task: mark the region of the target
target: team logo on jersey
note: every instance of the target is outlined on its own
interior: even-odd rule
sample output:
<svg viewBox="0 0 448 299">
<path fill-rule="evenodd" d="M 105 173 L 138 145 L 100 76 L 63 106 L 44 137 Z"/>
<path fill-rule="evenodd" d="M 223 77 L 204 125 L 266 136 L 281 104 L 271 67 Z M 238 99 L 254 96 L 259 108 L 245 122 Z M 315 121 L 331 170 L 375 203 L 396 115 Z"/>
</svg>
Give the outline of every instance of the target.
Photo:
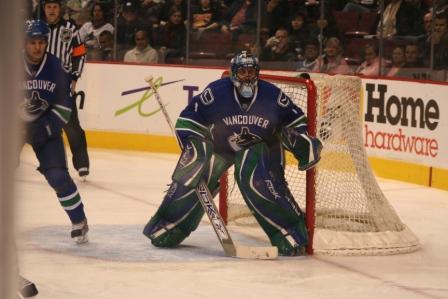
<svg viewBox="0 0 448 299">
<path fill-rule="evenodd" d="M 228 138 L 229 145 L 230 145 L 232 149 L 236 152 L 249 147 L 254 144 L 259 143 L 262 139 L 262 138 L 255 134 L 251 133 L 248 127 L 242 127 L 240 133 L 235 133 L 234 131 L 233 135 Z"/>
<path fill-rule="evenodd" d="M 20 107 L 19 112 L 20 116 L 24 121 L 28 122 L 32 122 L 39 118 L 48 108 L 49 106 L 48 102 L 40 97 L 39 92 L 33 91 L 29 98 L 25 98 Z"/>
<path fill-rule="evenodd" d="M 67 43 L 71 41 L 73 35 L 73 31 L 69 29 L 65 28 L 61 31 L 60 35 L 60 39 L 65 43 Z"/>
<path fill-rule="evenodd" d="M 278 98 L 278 104 L 282 107 L 286 107 L 288 106 L 290 101 L 288 97 L 282 92 L 282 94 L 281 92 Z"/>
<path fill-rule="evenodd" d="M 214 102 L 214 98 L 212 92 L 210 88 L 208 88 L 204 90 L 202 94 L 201 92 L 200 98 L 203 104 L 205 105 L 209 105 Z"/>
</svg>

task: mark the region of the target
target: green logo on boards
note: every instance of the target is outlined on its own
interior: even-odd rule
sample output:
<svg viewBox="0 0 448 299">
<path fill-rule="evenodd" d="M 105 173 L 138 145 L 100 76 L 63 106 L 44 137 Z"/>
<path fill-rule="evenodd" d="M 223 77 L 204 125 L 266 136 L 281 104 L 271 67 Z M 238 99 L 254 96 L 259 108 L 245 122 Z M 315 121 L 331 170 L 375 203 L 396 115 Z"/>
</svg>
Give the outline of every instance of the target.
<svg viewBox="0 0 448 299">
<path fill-rule="evenodd" d="M 147 101 L 151 99 L 155 93 L 159 88 L 162 85 L 163 79 L 162 77 L 158 77 L 153 81 L 155 90 L 149 87 L 148 88 L 144 88 L 145 92 L 140 99 L 129 105 L 120 109 L 115 112 L 115 116 L 118 116 L 123 114 L 137 107 L 137 111 L 140 116 L 145 117 L 149 117 L 157 113 L 162 109 L 160 108 L 146 112 L 143 109 L 143 104 Z M 123 92 L 122 95 L 123 95 L 136 92 L 137 91 L 131 91 L 127 92 Z"/>
</svg>

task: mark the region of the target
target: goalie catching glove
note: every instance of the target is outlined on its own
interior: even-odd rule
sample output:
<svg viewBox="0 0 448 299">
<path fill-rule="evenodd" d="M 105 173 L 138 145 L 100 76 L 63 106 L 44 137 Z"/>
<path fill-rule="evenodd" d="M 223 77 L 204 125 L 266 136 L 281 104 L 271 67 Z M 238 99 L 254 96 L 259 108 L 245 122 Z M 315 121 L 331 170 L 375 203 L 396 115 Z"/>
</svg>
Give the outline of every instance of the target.
<svg viewBox="0 0 448 299">
<path fill-rule="evenodd" d="M 286 149 L 292 152 L 295 157 L 299 162 L 298 169 L 302 171 L 308 170 L 316 165 L 319 161 L 321 157 L 320 155 L 322 150 L 323 146 L 320 140 L 316 137 L 309 136 L 305 129 L 303 127 L 299 129 L 295 128 L 287 128 L 283 129 L 282 136 L 282 142 Z"/>
</svg>

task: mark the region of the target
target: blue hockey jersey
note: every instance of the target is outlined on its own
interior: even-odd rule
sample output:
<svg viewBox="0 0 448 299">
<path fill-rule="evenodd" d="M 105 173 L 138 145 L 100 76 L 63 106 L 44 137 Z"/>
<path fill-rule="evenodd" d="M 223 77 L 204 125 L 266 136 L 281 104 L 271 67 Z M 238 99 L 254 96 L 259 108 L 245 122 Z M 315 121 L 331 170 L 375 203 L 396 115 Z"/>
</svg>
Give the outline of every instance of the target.
<svg viewBox="0 0 448 299">
<path fill-rule="evenodd" d="M 30 123 L 44 119 L 50 124 L 52 132 L 57 132 L 61 130 L 64 125 L 68 122 L 71 112 L 71 107 L 70 74 L 63 68 L 59 59 L 50 53 L 46 53 L 41 63 L 36 70 L 30 69 L 30 66 L 25 62 L 24 100 L 20 103 L 19 112 L 21 119 L 26 123 Z"/>
<path fill-rule="evenodd" d="M 181 113 L 176 124 L 176 132 L 182 143 L 190 136 L 195 136 L 212 140 L 215 152 L 222 155 L 233 156 L 235 152 L 247 148 L 256 143 L 263 141 L 267 143 L 269 147 L 276 147 L 281 143 L 279 135 L 284 127 L 302 127 L 306 131 L 306 118 L 302 110 L 293 103 L 287 95 L 274 85 L 264 80 L 259 80 L 257 89 L 251 101 L 247 103 L 240 103 L 237 93 L 230 78 L 223 78 L 209 84 L 202 93 L 193 97 L 192 101 Z"/>
</svg>

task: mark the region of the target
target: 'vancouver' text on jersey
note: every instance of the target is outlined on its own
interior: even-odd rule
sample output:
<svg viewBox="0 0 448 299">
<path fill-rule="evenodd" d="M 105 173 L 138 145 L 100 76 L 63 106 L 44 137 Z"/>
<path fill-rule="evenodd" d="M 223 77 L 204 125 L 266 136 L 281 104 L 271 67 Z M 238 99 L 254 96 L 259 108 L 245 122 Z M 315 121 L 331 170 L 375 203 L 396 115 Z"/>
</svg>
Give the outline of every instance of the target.
<svg viewBox="0 0 448 299">
<path fill-rule="evenodd" d="M 181 113 L 176 126 L 176 131 L 181 141 L 190 136 L 195 135 L 202 138 L 209 138 L 213 141 L 215 153 L 233 156 L 235 152 L 247 148 L 252 145 L 262 141 L 266 142 L 270 147 L 280 145 L 279 135 L 283 127 L 291 127 L 306 126 L 306 118 L 302 110 L 293 103 L 287 95 L 274 85 L 266 81 L 259 80 L 257 89 L 251 101 L 244 103 L 240 102 L 234 86 L 229 78 L 224 78 L 211 83 L 202 93 L 193 97 L 192 101 Z"/>
<path fill-rule="evenodd" d="M 46 53 L 43 58 L 42 62 L 34 70 L 32 66 L 25 63 L 25 69 L 26 75 L 24 83 L 25 95 L 25 100 L 21 103 L 19 113 L 23 121 L 28 122 L 32 122 L 42 117 L 46 118 L 59 129 L 68 121 L 71 112 L 70 105 L 70 76 L 62 66 L 60 60 L 50 53 Z"/>
</svg>

